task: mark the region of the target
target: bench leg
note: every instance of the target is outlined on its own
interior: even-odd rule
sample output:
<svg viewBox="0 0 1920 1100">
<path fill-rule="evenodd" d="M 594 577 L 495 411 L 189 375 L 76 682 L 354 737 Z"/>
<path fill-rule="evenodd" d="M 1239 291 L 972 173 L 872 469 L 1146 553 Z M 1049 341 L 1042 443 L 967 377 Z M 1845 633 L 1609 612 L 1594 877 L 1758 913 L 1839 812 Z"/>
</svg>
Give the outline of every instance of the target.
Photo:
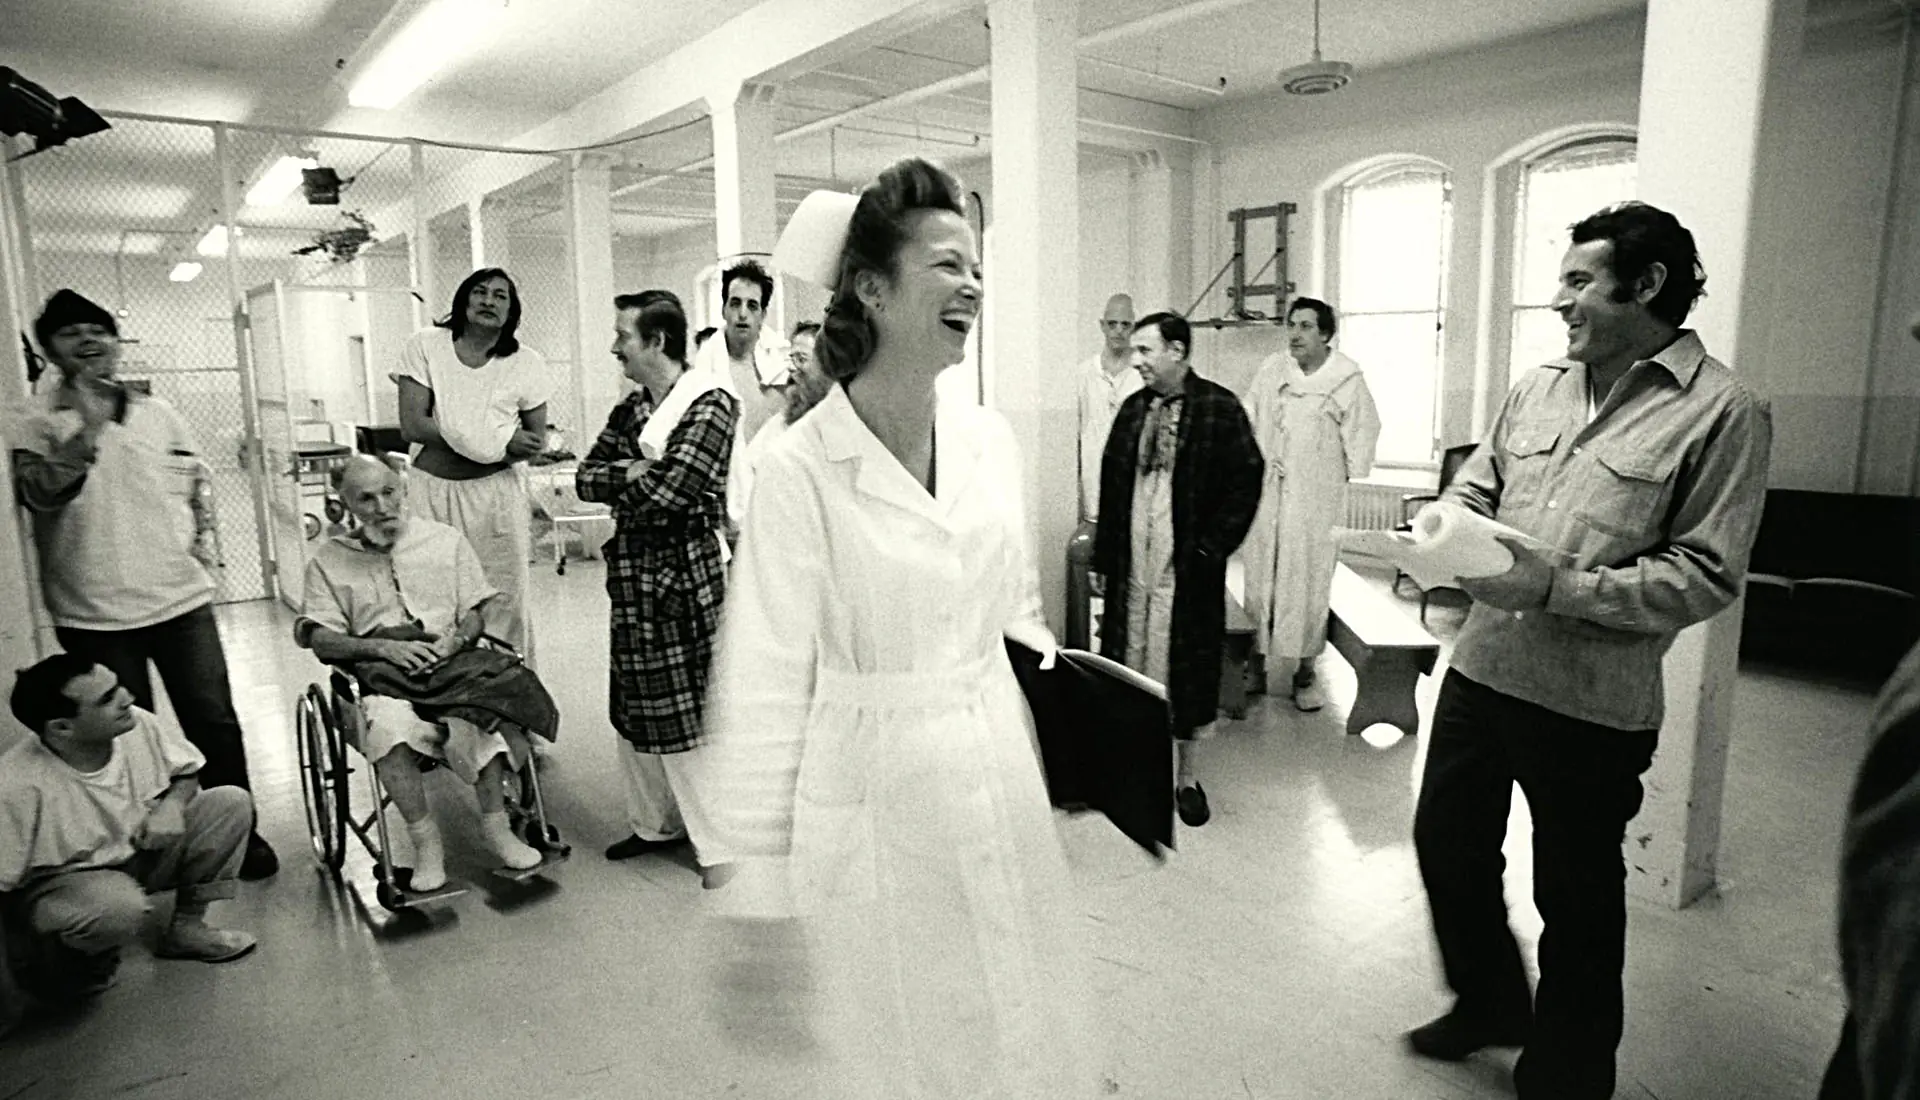
<svg viewBox="0 0 1920 1100">
<path fill-rule="evenodd" d="M 1420 673 L 1415 653 L 1401 651 L 1390 651 L 1371 655 L 1356 671 L 1358 690 L 1347 724 L 1347 734 L 1357 735 L 1373 725 L 1382 723 L 1394 726 L 1410 737 L 1417 736 L 1419 719 L 1415 691 Z"/>
<path fill-rule="evenodd" d="M 1247 683 L 1253 639 L 1251 633 L 1230 633 L 1225 636 L 1222 667 L 1221 710 L 1230 718 L 1238 720 L 1246 718 L 1248 711 L 1248 698 Z"/>
</svg>

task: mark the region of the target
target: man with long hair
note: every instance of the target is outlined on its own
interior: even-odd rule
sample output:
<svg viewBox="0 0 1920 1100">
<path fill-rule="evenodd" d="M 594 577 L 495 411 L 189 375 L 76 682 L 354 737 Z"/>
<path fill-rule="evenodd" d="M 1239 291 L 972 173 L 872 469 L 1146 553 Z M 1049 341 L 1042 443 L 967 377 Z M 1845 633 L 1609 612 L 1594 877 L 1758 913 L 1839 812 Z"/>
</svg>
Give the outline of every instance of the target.
<svg viewBox="0 0 1920 1100">
<path fill-rule="evenodd" d="M 403 437 L 414 446 L 409 486 L 413 506 L 428 518 L 460 530 L 478 554 L 489 582 L 510 597 L 517 614 L 505 637 L 531 663 L 534 643 L 528 592 L 531 507 L 515 465 L 546 450 L 547 404 L 556 384 L 542 356 L 517 339 L 523 306 L 515 283 L 502 269 L 485 267 L 468 275 L 457 289 L 447 316 L 408 339 L 393 377 L 399 388 L 399 418 Z"/>
</svg>

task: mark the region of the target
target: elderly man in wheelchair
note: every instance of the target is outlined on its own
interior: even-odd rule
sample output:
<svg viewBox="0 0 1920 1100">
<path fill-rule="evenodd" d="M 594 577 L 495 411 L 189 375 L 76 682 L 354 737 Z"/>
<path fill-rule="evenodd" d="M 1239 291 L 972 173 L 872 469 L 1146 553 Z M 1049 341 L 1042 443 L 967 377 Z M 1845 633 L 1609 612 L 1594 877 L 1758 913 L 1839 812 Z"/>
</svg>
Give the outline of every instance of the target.
<svg viewBox="0 0 1920 1100">
<path fill-rule="evenodd" d="M 303 613 L 295 625 L 296 641 L 336 669 L 331 701 L 315 686 L 301 703 L 301 751 L 310 820 L 321 859 L 337 872 L 345 825 L 351 825 L 379 863 L 382 902 L 392 908 L 447 888 L 442 837 L 429 807 L 423 773 L 433 762 L 446 766 L 476 789 L 484 840 L 511 877 L 528 874 L 565 849 L 545 822 L 524 732 L 553 737 L 558 711 L 531 671 L 508 654 L 477 655 L 475 649 L 492 624 L 501 633 L 516 608 L 487 582 L 477 556 L 463 535 L 452 527 L 406 513 L 403 475 L 385 460 L 358 455 L 336 472 L 337 489 L 354 523 L 319 546 L 306 567 Z M 402 816 L 414 855 L 410 875 L 393 867 L 381 804 L 369 815 L 380 839 L 347 811 L 343 739 L 374 765 L 376 803 L 389 799 Z M 509 812 L 508 782 L 518 776 L 521 809 L 535 817 L 522 839 Z"/>
</svg>

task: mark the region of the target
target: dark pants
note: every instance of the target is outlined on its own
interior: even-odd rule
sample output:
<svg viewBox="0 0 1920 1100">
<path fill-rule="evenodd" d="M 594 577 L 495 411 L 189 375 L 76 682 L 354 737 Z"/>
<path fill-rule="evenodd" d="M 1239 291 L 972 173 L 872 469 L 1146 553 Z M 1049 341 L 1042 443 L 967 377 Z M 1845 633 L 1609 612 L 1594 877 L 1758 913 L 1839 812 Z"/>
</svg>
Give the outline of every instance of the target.
<svg viewBox="0 0 1920 1100">
<path fill-rule="evenodd" d="M 1860 1066 L 1856 1024 L 1850 1012 L 1844 1021 L 1840 1039 L 1823 1080 L 1817 1100 L 1861 1100 L 1866 1095 Z"/>
<path fill-rule="evenodd" d="M 207 758 L 199 779 L 203 787 L 235 786 L 250 789 L 244 740 L 232 699 L 225 659 L 212 606 L 206 605 L 160 624 L 129 630 L 89 630 L 61 627 L 55 631 L 64 650 L 110 668 L 133 696 L 137 707 L 154 710 L 154 695 L 148 667 L 149 660 L 158 671 L 187 739 Z"/>
<path fill-rule="evenodd" d="M 1576 1100 L 1611 1097 L 1615 1081 L 1614 1057 L 1623 1029 L 1622 979 L 1625 957 L 1624 828 L 1642 804 L 1641 774 L 1650 766 L 1658 731 L 1626 732 L 1581 721 L 1511 697 L 1449 672 L 1439 693 L 1414 827 L 1416 848 L 1446 979 L 1457 996 L 1456 1012 L 1501 1024 L 1528 1018 L 1529 994 L 1520 951 L 1508 925 L 1502 885 L 1504 839 L 1514 783 L 1526 794 L 1533 822 L 1535 901 L 1544 923 L 1539 945 L 1540 981 L 1532 1000 L 1532 1035 L 1514 1074 L 1519 1096 Z"/>
</svg>

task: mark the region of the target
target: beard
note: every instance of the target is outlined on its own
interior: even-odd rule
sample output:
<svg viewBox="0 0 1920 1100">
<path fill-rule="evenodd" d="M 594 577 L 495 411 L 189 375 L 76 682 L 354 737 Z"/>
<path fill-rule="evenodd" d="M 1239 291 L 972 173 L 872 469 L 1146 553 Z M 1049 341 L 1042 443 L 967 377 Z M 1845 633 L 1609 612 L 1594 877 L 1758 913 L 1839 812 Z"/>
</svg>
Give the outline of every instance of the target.
<svg viewBox="0 0 1920 1100">
<path fill-rule="evenodd" d="M 390 550 L 396 542 L 403 529 L 402 521 L 398 519 L 384 521 L 363 521 L 359 528 L 359 534 L 362 541 L 376 549 Z"/>
</svg>

